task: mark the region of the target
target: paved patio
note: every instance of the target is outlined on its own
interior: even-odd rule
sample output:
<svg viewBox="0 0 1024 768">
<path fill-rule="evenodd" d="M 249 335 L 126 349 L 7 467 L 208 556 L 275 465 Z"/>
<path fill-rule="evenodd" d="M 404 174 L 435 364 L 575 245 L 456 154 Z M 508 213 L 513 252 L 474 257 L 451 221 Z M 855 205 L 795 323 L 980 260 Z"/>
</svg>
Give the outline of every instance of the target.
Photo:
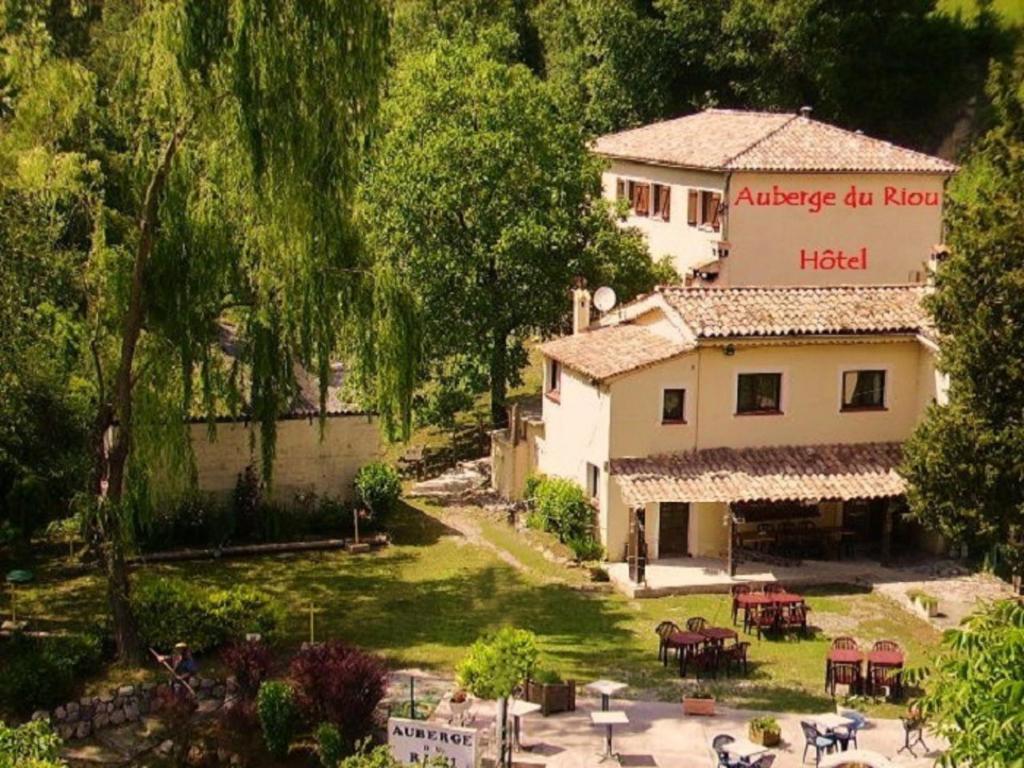
<svg viewBox="0 0 1024 768">
<path fill-rule="evenodd" d="M 613 699 L 610 708 L 626 712 L 629 725 L 615 727 L 614 750 L 622 755 L 622 766 L 680 766 L 708 768 L 713 765 L 708 748 L 710 738 L 721 733 L 746 737 L 749 720 L 761 712 L 721 709 L 714 717 L 684 717 L 680 704 Z M 536 713 L 522 719 L 522 743 L 531 749 L 515 753 L 515 764 L 526 766 L 546 765 L 550 768 L 580 768 L 599 765 L 604 744 L 604 731 L 590 723 L 590 712 L 601 707 L 597 699 L 577 698 L 577 711 L 543 718 Z M 905 741 L 900 720 L 873 720 L 859 735 L 859 748 L 875 751 L 889 758 L 897 765 L 912 768 L 931 768 L 939 753 L 934 750 L 942 745 L 938 738 L 928 734 L 925 739 L 933 751 L 926 756 L 918 746 L 916 756 L 896 753 Z M 801 715 L 777 715 L 782 731 L 782 745 L 769 751 L 776 755 L 775 768 L 794 768 L 813 765 L 813 756 L 806 765 L 800 761 L 804 743 L 799 723 Z M 473 709 L 475 727 L 490 731 L 495 718 L 493 702 L 474 702 Z M 447 721 L 447 703 L 440 706 L 434 718 Z M 489 733 L 484 742 L 492 751 L 494 739 Z M 605 761 L 604 766 L 616 766 L 614 762 Z"/>
<path fill-rule="evenodd" d="M 807 560 L 798 566 L 775 566 L 758 562 L 749 562 L 738 565 L 736 576 L 729 576 L 721 559 L 711 558 L 665 558 L 648 563 L 646 570 L 646 583 L 638 585 L 630 581 L 627 564 L 623 562 L 608 564 L 607 569 L 611 581 L 618 590 L 632 597 L 657 597 L 674 594 L 727 593 L 733 584 L 780 582 L 792 587 L 838 584 L 858 584 L 868 587 L 883 584 L 917 583 L 946 577 L 928 574 L 937 570 L 934 564 L 925 568 L 888 568 L 873 560 L 853 560 L 831 561 Z"/>
</svg>

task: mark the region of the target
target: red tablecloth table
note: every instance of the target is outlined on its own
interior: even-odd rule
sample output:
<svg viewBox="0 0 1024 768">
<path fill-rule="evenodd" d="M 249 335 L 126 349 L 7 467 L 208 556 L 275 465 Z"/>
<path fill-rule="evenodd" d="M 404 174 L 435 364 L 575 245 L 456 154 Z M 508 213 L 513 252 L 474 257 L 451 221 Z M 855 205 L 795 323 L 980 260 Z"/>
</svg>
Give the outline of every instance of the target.
<svg viewBox="0 0 1024 768">
<path fill-rule="evenodd" d="M 826 657 L 825 680 L 825 691 L 829 690 L 832 683 L 832 669 L 834 664 L 856 665 L 859 674 L 861 665 L 865 657 L 864 653 L 856 649 L 830 648 Z"/>
<path fill-rule="evenodd" d="M 700 630 L 700 634 L 717 645 L 722 645 L 726 640 L 733 639 L 737 639 L 737 633 L 733 630 L 729 628 L 719 627 L 708 627 Z"/>
<path fill-rule="evenodd" d="M 744 630 L 748 631 L 751 624 L 751 612 L 753 608 L 772 607 L 782 608 L 802 604 L 804 600 L 803 596 L 793 593 L 783 592 L 781 593 L 752 593 L 737 595 L 736 599 L 737 605 L 744 610 Z M 781 614 L 776 620 L 781 621 Z"/>
<path fill-rule="evenodd" d="M 694 651 L 706 642 L 707 638 L 703 635 L 699 633 L 686 631 L 675 632 L 668 636 L 666 643 L 666 648 L 675 648 L 679 650 L 679 655 L 680 675 L 685 676 L 687 662 L 689 658 Z M 666 654 L 666 665 L 667 663 L 667 652 Z"/>
</svg>

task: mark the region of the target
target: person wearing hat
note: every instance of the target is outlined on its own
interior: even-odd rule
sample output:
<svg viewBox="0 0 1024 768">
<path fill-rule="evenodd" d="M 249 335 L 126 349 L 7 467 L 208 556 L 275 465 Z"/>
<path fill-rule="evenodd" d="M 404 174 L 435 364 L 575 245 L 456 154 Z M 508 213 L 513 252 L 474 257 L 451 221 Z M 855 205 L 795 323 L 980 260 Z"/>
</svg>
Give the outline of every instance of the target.
<svg viewBox="0 0 1024 768">
<path fill-rule="evenodd" d="M 198 673 L 198 665 L 187 643 L 183 642 L 177 642 L 174 647 L 174 652 L 172 656 L 171 666 L 176 675 L 187 678 Z"/>
</svg>

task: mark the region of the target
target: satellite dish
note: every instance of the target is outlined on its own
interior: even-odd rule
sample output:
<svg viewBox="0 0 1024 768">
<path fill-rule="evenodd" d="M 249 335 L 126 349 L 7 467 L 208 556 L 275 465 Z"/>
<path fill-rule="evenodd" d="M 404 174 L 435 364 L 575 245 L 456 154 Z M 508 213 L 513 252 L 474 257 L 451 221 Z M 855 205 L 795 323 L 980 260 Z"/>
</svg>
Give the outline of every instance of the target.
<svg viewBox="0 0 1024 768">
<path fill-rule="evenodd" d="M 593 299 L 595 307 L 604 314 L 609 311 L 616 305 L 616 296 L 614 290 L 609 287 L 605 286 L 597 289 L 594 295 Z"/>
</svg>

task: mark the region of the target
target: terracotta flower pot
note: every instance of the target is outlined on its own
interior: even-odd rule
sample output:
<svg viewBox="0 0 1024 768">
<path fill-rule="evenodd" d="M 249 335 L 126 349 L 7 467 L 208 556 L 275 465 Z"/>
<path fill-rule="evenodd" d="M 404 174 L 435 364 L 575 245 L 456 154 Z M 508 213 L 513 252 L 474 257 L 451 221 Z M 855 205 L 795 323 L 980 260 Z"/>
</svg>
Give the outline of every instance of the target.
<svg viewBox="0 0 1024 768">
<path fill-rule="evenodd" d="M 684 715 L 691 716 L 713 716 L 715 713 L 715 698 L 697 698 L 683 697 L 683 709 Z"/>
</svg>

